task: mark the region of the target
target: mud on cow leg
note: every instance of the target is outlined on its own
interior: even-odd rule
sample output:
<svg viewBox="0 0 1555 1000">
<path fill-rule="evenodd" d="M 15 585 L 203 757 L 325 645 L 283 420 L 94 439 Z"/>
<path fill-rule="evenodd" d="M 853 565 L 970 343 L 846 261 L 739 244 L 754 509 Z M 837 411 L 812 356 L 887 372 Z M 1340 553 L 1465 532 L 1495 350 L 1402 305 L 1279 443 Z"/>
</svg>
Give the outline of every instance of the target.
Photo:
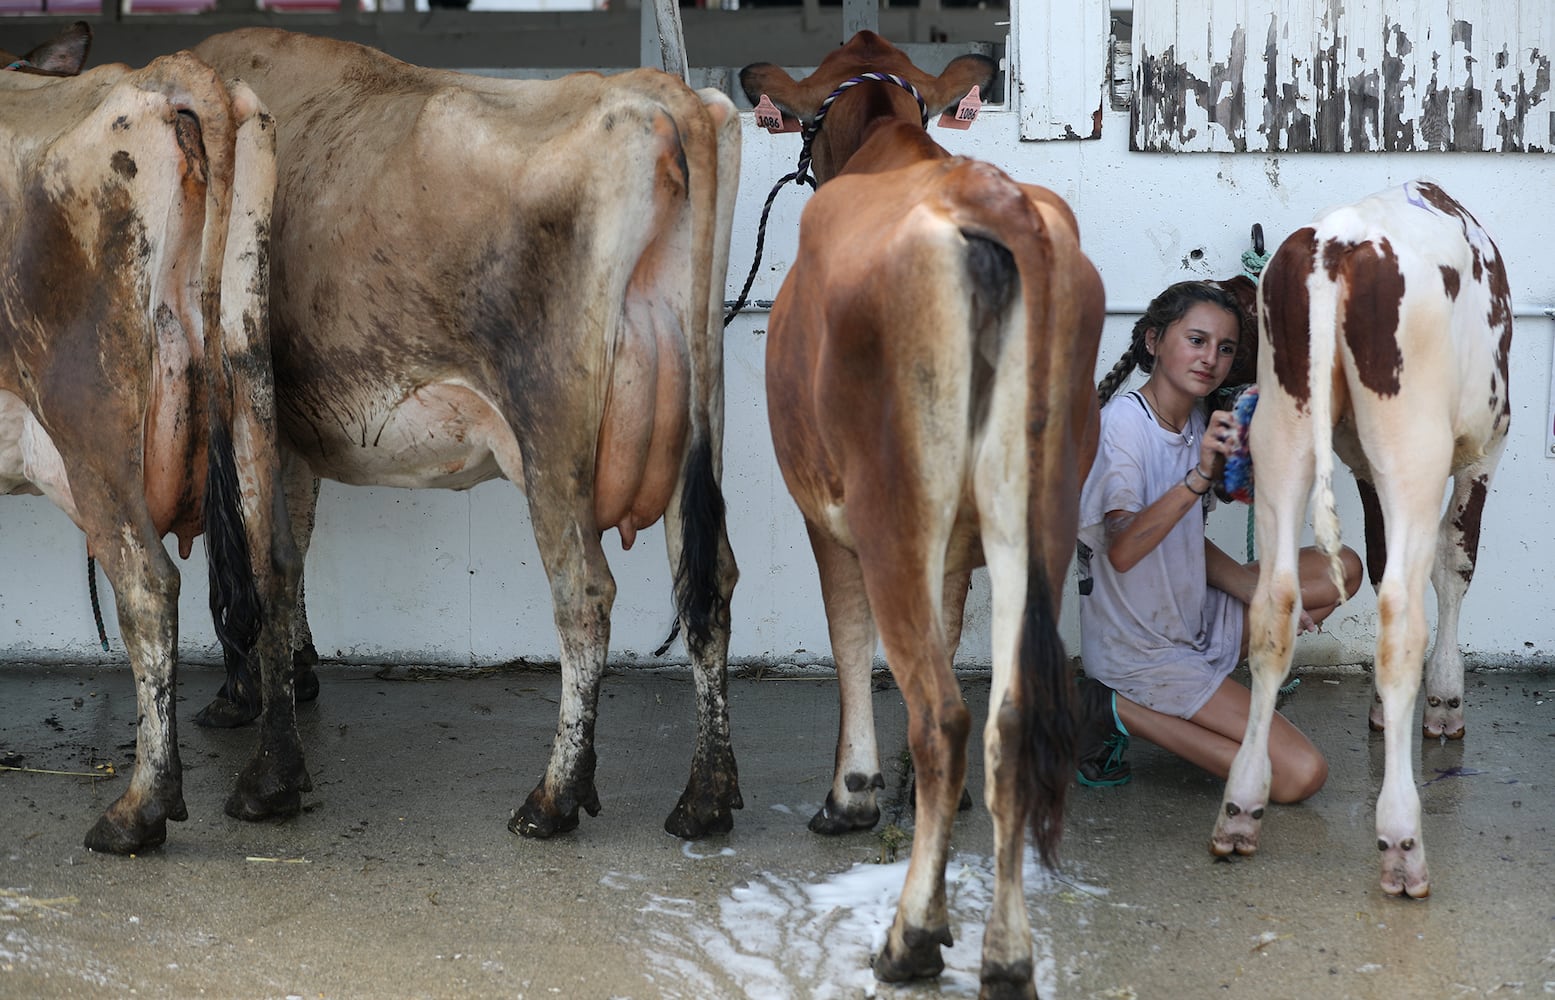
<svg viewBox="0 0 1555 1000">
<path fill-rule="evenodd" d="M 311 780 L 299 751 L 264 749 L 239 774 L 234 790 L 227 800 L 224 810 L 229 816 L 246 821 L 285 818 L 301 812 L 301 794 L 312 790 Z"/>
<path fill-rule="evenodd" d="M 554 791 L 547 790 L 551 775 L 544 777 L 521 806 L 512 812 L 508 825 L 509 831 L 524 837 L 544 839 L 576 829 L 579 824 L 579 808 L 596 817 L 602 809 L 594 783 L 595 754 L 591 743 L 582 751 L 579 776 Z"/>
<path fill-rule="evenodd" d="M 246 667 L 238 671 L 243 677 L 234 682 L 235 668 L 229 664 L 227 671 L 228 678 L 211 701 L 193 717 L 194 724 L 207 728 L 239 728 L 258 718 L 263 708 L 256 677 Z M 321 661 L 312 642 L 292 654 L 295 700 L 299 704 L 316 700 L 320 690 L 320 683 L 314 668 Z M 235 687 L 241 692 L 237 698 L 231 693 Z"/>
<path fill-rule="evenodd" d="M 934 930 L 910 929 L 903 932 L 900 947 L 894 944 L 894 936 L 888 936 L 886 944 L 873 963 L 874 974 L 878 980 L 885 982 L 903 982 L 916 979 L 937 977 L 945 966 L 940 946 L 953 947 L 953 939 L 948 927 L 942 927 Z"/>
<path fill-rule="evenodd" d="M 732 751 L 726 740 L 722 750 L 712 755 L 715 759 L 706 761 L 700 753 L 693 764 L 692 773 L 685 790 L 663 826 L 667 833 L 686 840 L 693 840 L 708 836 L 726 834 L 733 829 L 733 809 L 743 809 L 743 801 L 738 785 L 737 770 Z"/>
<path fill-rule="evenodd" d="M 1037 1000 L 1038 996 L 1035 986 L 1033 964 L 1030 960 L 996 965 L 984 964 L 980 972 L 981 984 L 979 1000 Z"/>
<path fill-rule="evenodd" d="M 85 846 L 92 851 L 125 855 L 141 852 L 160 846 L 166 839 L 168 821 L 185 821 L 188 814 L 181 792 L 181 779 L 177 775 L 153 781 L 152 788 L 143 792 L 133 787 L 107 809 L 88 832 L 85 839 Z"/>
</svg>

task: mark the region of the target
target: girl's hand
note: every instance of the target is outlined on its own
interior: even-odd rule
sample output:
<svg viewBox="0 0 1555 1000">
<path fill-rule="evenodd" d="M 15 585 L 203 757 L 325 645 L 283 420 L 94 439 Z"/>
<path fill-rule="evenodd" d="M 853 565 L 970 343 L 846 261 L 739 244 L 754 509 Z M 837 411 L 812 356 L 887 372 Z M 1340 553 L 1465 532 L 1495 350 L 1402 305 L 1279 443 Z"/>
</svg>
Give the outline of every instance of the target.
<svg viewBox="0 0 1555 1000">
<path fill-rule="evenodd" d="M 1201 446 L 1198 468 L 1201 472 L 1208 472 L 1211 479 L 1217 480 L 1222 476 L 1226 459 L 1236 448 L 1235 418 L 1230 410 L 1219 410 L 1210 414 Z"/>
</svg>

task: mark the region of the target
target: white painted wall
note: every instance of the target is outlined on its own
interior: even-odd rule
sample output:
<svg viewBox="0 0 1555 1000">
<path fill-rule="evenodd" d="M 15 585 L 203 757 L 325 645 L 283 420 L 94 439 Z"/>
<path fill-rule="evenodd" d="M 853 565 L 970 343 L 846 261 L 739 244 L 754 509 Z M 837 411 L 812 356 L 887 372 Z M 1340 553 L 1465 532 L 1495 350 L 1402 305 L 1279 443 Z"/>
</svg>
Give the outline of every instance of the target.
<svg viewBox="0 0 1555 1000">
<path fill-rule="evenodd" d="M 1431 175 L 1472 210 L 1495 237 L 1507 261 L 1515 304 L 1555 306 L 1555 265 L 1548 244 L 1555 227 L 1555 157 L 1532 154 L 1259 155 L 1129 153 L 1127 112 L 1106 112 L 1099 141 L 1022 144 L 1014 111 L 991 111 L 966 133 L 935 129 L 947 148 L 994 161 L 1021 179 L 1047 184 L 1068 199 L 1078 214 L 1087 251 L 1104 276 L 1111 310 L 1099 368 L 1109 367 L 1123 349 L 1136 312 L 1159 288 L 1187 276 L 1221 277 L 1237 272 L 1252 222 L 1262 222 L 1272 246 L 1323 208 L 1419 175 Z M 311 618 L 321 654 L 352 660 L 479 664 L 557 656 L 548 592 L 519 492 L 507 482 L 492 482 L 465 493 L 324 486 L 316 542 L 307 562 Z M 729 528 L 743 577 L 734 597 L 733 657 L 742 662 L 805 662 L 829 655 L 809 545 L 772 460 L 763 401 L 764 313 L 739 316 L 728 330 L 726 461 Z M 1462 642 L 1476 662 L 1545 661 L 1555 650 L 1554 458 L 1544 456 L 1554 322 L 1538 315 L 1518 315 L 1511 363 L 1513 420 L 1510 444 L 1487 507 L 1479 574 L 1465 604 Z M 3 656 L 99 657 L 86 594 L 83 539 L 65 517 L 39 498 L 0 499 L 0 615 Z M 612 645 L 615 662 L 647 662 L 670 624 L 671 598 L 661 530 L 642 532 L 634 550 L 611 558 L 619 586 Z M 728 286 L 732 299 L 750 266 L 759 209 L 774 180 L 794 167 L 798 135 L 770 136 L 755 129 L 746 115 L 742 183 Z M 1331 619 L 1327 636 L 1303 638 L 1298 655 L 1304 663 L 1370 660 L 1375 606 L 1369 588 Z M 791 257 L 798 219 L 809 190 L 792 187 L 779 195 L 767 231 L 766 259 L 752 296 L 771 300 Z M 186 659 L 215 659 L 199 552 L 183 566 L 182 645 Z M 986 590 L 980 580 L 969 608 L 962 662 L 988 662 Z M 1211 528 L 1232 553 L 1244 547 L 1245 507 L 1218 512 Z M 1352 485 L 1341 480 L 1341 519 L 1349 542 L 1361 549 L 1361 520 Z M 1077 650 L 1078 637 L 1072 598 L 1064 614 L 1064 639 Z M 110 658 L 124 655 L 109 609 Z"/>
</svg>

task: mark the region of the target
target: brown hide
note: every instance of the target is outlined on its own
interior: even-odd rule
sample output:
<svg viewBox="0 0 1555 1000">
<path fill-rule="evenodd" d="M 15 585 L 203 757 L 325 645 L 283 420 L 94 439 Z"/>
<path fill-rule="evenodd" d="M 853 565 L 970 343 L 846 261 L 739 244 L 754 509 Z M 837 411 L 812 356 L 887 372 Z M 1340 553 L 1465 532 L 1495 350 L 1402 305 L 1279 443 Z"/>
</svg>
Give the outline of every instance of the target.
<svg viewBox="0 0 1555 1000">
<path fill-rule="evenodd" d="M 593 725 L 615 587 L 601 544 L 601 532 L 617 527 L 623 542 L 663 517 L 676 579 L 676 605 L 700 682 L 699 739 L 686 794 L 665 825 L 682 837 L 725 831 L 739 802 L 724 696 L 729 602 L 736 574 L 724 527 L 721 491 L 722 391 L 721 303 L 738 159 L 738 120 L 727 97 L 697 94 L 664 73 L 577 74 L 555 81 L 501 80 L 412 66 L 360 45 L 266 29 L 247 29 L 210 37 L 196 49 L 201 58 L 252 86 L 279 121 L 279 182 L 274 223 L 271 301 L 278 410 L 289 460 L 288 504 L 305 548 L 318 476 L 355 484 L 464 489 L 500 475 L 523 488 L 552 594 L 566 686 L 551 765 L 508 825 L 524 835 L 547 836 L 576 827 L 579 809 L 595 814 Z"/>
<path fill-rule="evenodd" d="M 90 848 L 128 854 L 162 843 L 168 821 L 186 818 L 173 708 L 179 576 L 161 541 L 171 531 L 185 555 L 194 536 L 205 531 L 219 636 L 240 656 L 258 650 L 268 685 L 276 686 L 290 600 L 285 589 L 295 568 L 289 533 L 269 500 L 277 472 L 266 336 L 264 246 L 274 185 L 273 144 L 262 108 L 239 86 L 236 100 L 210 69 L 187 53 L 164 57 L 139 70 L 111 65 L 68 80 L 86 49 L 78 33 L 66 33 L 64 62 L 37 49 L 28 55 L 57 74 L 0 73 L 0 145 L 9 155 L 0 168 L 0 251 L 9 280 L 0 289 L 0 436 L 8 442 L 0 478 L 8 492 L 42 492 L 73 518 L 114 586 L 121 635 L 135 673 L 138 721 L 135 779 L 86 836 Z M 278 703 L 266 724 L 267 735 L 291 726 L 290 706 Z M 262 748 L 255 759 L 269 772 L 296 765 Z"/>
<path fill-rule="evenodd" d="M 923 130 L 923 119 L 957 103 L 974 84 L 986 89 L 995 67 L 980 56 L 959 57 L 937 78 L 921 72 L 884 38 L 862 31 L 801 82 L 769 63 L 744 68 L 741 82 L 753 103 L 764 95 L 804 124 L 819 188 L 803 213 L 797 257 L 775 301 L 768 330 L 768 410 L 778 463 L 808 527 L 818 564 L 844 702 L 836 771 L 826 804 L 811 822 L 813 831 L 836 832 L 870 826 L 879 817 L 873 791 L 882 783 L 869 714 L 867 681 L 877 632 L 908 706 L 917 803 L 913 855 L 897 916 L 874 970 L 884 980 L 934 975 L 948 936 L 943 905 L 945 850 L 965 774 L 969 721 L 951 669 L 969 570 L 987 561 L 995 596 L 993 721 L 986 735 L 987 797 L 996 829 L 997 887 L 983 952 L 983 983 L 1030 988 L 1030 934 L 1020 894 L 1022 827 L 1029 818 L 1044 861 L 1056 850 L 1065 789 L 1074 771 L 1067 665 L 1056 631 L 1057 603 L 1075 536 L 1079 490 L 1093 457 L 1099 425 L 1091 379 L 1103 316 L 1102 283 L 1081 250 L 1074 215 L 1052 191 L 1016 182 L 990 164 L 950 155 Z M 924 106 L 905 88 L 861 73 L 895 74 L 916 89 Z"/>
</svg>

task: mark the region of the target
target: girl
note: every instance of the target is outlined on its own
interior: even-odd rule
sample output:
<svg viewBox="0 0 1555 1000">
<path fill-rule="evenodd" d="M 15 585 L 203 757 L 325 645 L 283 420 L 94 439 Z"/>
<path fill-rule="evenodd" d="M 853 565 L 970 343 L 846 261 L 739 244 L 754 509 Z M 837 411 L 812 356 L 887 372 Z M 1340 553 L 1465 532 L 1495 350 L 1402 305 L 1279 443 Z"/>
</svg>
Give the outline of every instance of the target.
<svg viewBox="0 0 1555 1000">
<path fill-rule="evenodd" d="M 1225 409 L 1206 415 L 1202 401 L 1222 385 L 1237 358 L 1242 317 L 1235 301 L 1215 283 L 1192 281 L 1172 285 L 1157 297 L 1135 327 L 1130 349 L 1098 387 L 1104 405 L 1099 453 L 1082 492 L 1080 509 L 1082 658 L 1089 678 L 1081 681 L 1081 783 L 1111 785 L 1127 782 L 1130 772 L 1122 757 L 1130 733 L 1146 739 L 1225 779 L 1245 732 L 1252 692 L 1227 676 L 1246 655 L 1245 617 L 1258 577 L 1257 563 L 1241 564 L 1204 537 L 1212 490 L 1235 443 L 1233 416 Z M 1313 795 L 1327 779 L 1327 761 L 1307 737 L 1276 712 L 1269 742 L 1274 802 L 1296 802 Z M 1301 631 L 1315 629 L 1340 603 L 1321 553 L 1310 547 L 1300 553 Z M 1347 598 L 1360 586 L 1361 562 L 1347 547 L 1341 553 Z M 1140 389 L 1107 401 L 1136 365 L 1150 376 Z"/>
</svg>

